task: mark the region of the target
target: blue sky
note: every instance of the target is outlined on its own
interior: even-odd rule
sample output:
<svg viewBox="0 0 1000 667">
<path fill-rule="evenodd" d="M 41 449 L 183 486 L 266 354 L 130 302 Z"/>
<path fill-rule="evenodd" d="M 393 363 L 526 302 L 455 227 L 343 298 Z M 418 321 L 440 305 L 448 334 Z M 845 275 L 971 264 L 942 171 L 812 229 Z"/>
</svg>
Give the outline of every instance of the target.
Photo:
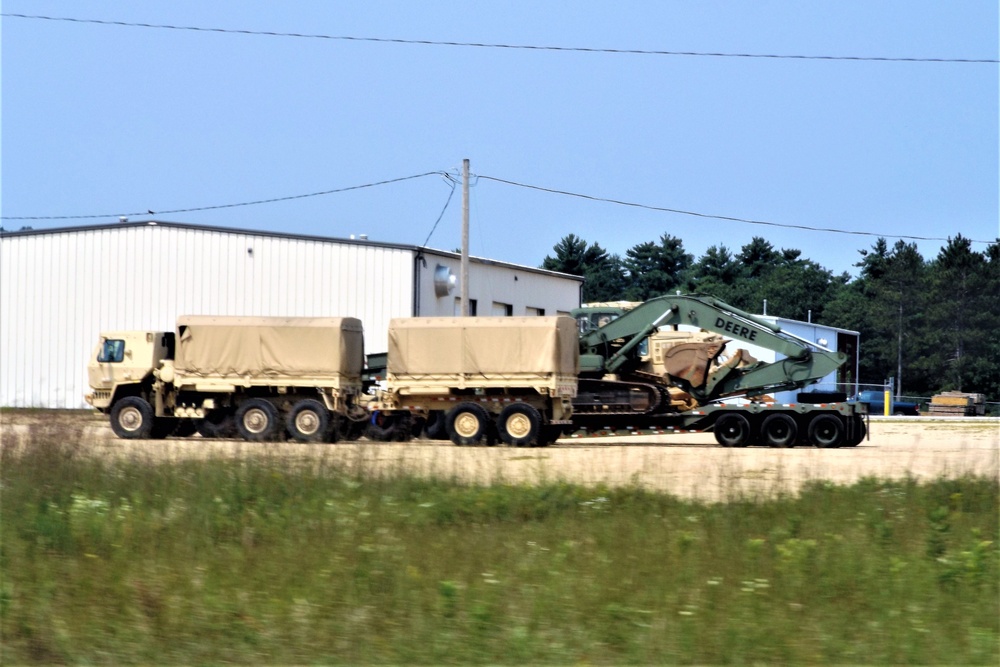
<svg viewBox="0 0 1000 667">
<path fill-rule="evenodd" d="M 434 46 L 241 35 L 4 18 L 2 22 L 2 216 L 68 216 L 215 206 L 319 192 L 438 171 L 456 174 L 467 157 L 474 174 L 643 205 L 791 225 L 897 236 L 946 237 L 959 233 L 981 242 L 998 236 L 998 64 L 886 62 L 636 55 Z M 994 0 L 782 2 L 429 2 L 37 1 L 3 0 L 2 12 L 129 22 L 364 37 L 622 49 L 800 55 L 998 59 L 998 5 Z M 666 233 L 679 237 L 697 258 L 712 244 L 736 250 L 759 235 L 779 248 L 793 248 L 836 273 L 849 271 L 876 238 L 715 220 L 583 200 L 479 179 L 471 190 L 471 253 L 535 267 L 570 232 L 617 253 Z M 423 244 L 451 193 L 447 180 L 435 175 L 378 187 L 277 203 L 148 217 L 193 223 L 339 237 L 360 233 L 384 242 Z M 450 250 L 460 246 L 461 199 L 459 190 L 427 245 Z M 114 218 L 2 222 L 7 230 L 111 222 Z M 926 259 L 935 257 L 943 241 L 917 241 Z"/>
</svg>

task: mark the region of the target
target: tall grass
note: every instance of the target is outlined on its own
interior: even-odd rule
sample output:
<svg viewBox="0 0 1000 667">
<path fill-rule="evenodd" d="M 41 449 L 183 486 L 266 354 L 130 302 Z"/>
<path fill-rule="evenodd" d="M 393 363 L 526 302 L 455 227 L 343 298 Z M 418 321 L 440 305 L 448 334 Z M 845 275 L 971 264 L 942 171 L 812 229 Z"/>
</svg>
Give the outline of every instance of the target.
<svg viewBox="0 0 1000 667">
<path fill-rule="evenodd" d="M 1 448 L 0 663 L 17 663 L 711 663 L 853 663 L 996 664 L 1000 658 L 998 480 L 973 478 L 926 483 L 865 480 L 849 487 L 813 482 L 799 495 L 702 505 L 635 488 L 591 488 L 566 484 L 469 486 L 393 473 L 379 476 L 311 459 L 308 464 L 273 458 L 171 462 L 101 459 L 87 455 L 72 432 L 36 429 L 29 446 Z"/>
</svg>

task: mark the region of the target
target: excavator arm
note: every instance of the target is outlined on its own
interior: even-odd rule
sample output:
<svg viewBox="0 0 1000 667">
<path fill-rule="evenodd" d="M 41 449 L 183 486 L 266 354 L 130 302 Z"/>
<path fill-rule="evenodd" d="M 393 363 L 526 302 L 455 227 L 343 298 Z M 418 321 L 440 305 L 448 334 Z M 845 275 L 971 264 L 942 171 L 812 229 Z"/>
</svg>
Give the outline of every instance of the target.
<svg viewBox="0 0 1000 667">
<path fill-rule="evenodd" d="M 687 325 L 732 339 L 772 350 L 786 357 L 771 364 L 743 358 L 742 349 L 728 363 L 716 364 L 723 351 L 724 343 L 687 343 L 676 347 L 660 382 L 682 389 L 702 403 L 729 396 L 754 396 L 776 391 L 803 387 L 833 372 L 846 361 L 846 355 L 828 350 L 785 332 L 773 324 L 712 297 L 700 295 L 660 296 L 645 302 L 602 327 L 583 334 L 580 339 L 581 376 L 596 378 L 611 374 L 627 379 L 641 371 L 644 344 L 652 334 L 663 328 Z"/>
</svg>

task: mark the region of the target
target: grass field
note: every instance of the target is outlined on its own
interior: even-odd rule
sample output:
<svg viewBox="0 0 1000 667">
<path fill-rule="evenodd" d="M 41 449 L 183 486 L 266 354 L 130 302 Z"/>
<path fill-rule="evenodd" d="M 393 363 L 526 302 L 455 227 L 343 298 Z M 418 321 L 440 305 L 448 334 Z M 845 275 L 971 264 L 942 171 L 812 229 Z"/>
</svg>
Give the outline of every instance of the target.
<svg viewBox="0 0 1000 667">
<path fill-rule="evenodd" d="M 586 487 L 567 483 L 468 485 L 449 480 L 343 468 L 322 458 L 303 461 L 272 457 L 178 461 L 102 459 L 90 456 L 73 430 L 38 426 L 28 446 L 0 448 L 0 623 L 3 664 L 382 663 L 705 663 L 997 664 L 1000 659 L 1000 546 L 997 479 L 970 477 L 929 482 L 864 480 L 848 487 L 813 481 L 797 496 L 773 495 L 710 504 L 686 501 L 634 487 Z"/>
</svg>

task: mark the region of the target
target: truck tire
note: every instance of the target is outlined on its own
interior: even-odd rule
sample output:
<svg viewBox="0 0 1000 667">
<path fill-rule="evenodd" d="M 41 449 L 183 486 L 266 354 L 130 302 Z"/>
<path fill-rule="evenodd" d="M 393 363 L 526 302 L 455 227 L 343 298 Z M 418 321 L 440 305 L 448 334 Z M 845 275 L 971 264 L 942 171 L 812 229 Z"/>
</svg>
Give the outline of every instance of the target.
<svg viewBox="0 0 1000 667">
<path fill-rule="evenodd" d="M 844 425 L 839 417 L 831 414 L 817 414 L 810 422 L 808 430 L 809 439 L 814 446 L 825 448 L 834 448 L 841 447 L 844 443 L 845 430 Z"/>
<path fill-rule="evenodd" d="M 184 418 L 178 420 L 170 435 L 174 437 L 188 437 L 194 435 L 197 431 L 197 425 L 196 421 L 188 418 Z"/>
<path fill-rule="evenodd" d="M 854 433 L 846 440 L 845 445 L 851 447 L 856 447 L 864 440 L 867 434 L 867 427 L 864 418 L 859 415 L 853 418 L 854 428 Z"/>
<path fill-rule="evenodd" d="M 277 408 L 267 400 L 257 398 L 245 400 L 236 411 L 236 427 L 241 437 L 248 441 L 259 442 L 274 440 L 278 433 L 280 426 L 280 419 Z"/>
<path fill-rule="evenodd" d="M 342 438 L 342 434 L 347 429 L 343 422 L 345 418 L 338 414 L 330 413 L 330 422 L 323 441 L 332 444 L 339 442 Z"/>
<path fill-rule="evenodd" d="M 363 436 L 368 425 L 368 418 L 356 419 L 349 416 L 341 420 L 339 427 L 339 435 L 342 439 L 350 441 L 355 441 Z"/>
<path fill-rule="evenodd" d="M 761 438 L 766 446 L 778 448 L 794 447 L 798 434 L 798 430 L 795 418 L 785 413 L 775 413 L 767 416 L 761 424 Z"/>
<path fill-rule="evenodd" d="M 177 437 L 183 437 L 182 422 L 189 422 L 191 420 L 168 417 L 154 417 L 151 439 L 163 439 Z"/>
<path fill-rule="evenodd" d="M 739 412 L 728 412 L 721 415 L 716 421 L 713 429 L 716 440 L 722 447 L 746 447 L 751 439 L 751 428 L 750 423 L 746 416 Z"/>
<path fill-rule="evenodd" d="M 561 425 L 553 425 L 549 424 L 541 427 L 538 443 L 538 447 L 546 447 L 556 442 L 560 436 L 564 434 L 565 427 Z"/>
<path fill-rule="evenodd" d="M 331 426 L 330 414 L 322 403 L 314 399 L 303 399 L 294 404 L 286 419 L 286 428 L 294 440 L 301 442 L 321 442 L 328 439 Z"/>
<path fill-rule="evenodd" d="M 845 402 L 847 399 L 847 394 L 842 392 L 822 391 L 812 391 L 810 392 L 799 392 L 796 399 L 798 403 L 807 404 L 819 404 Z"/>
<path fill-rule="evenodd" d="M 447 440 L 449 436 L 447 431 L 445 413 L 441 411 L 431 411 L 428 415 L 425 427 L 425 431 L 428 438 L 435 440 Z"/>
<path fill-rule="evenodd" d="M 197 431 L 203 438 L 231 438 L 237 435 L 234 413 L 228 409 L 217 409 L 209 412 L 205 418 L 197 421 Z"/>
<path fill-rule="evenodd" d="M 514 403 L 505 407 L 500 414 L 497 421 L 497 426 L 500 440 L 506 444 L 514 446 L 530 446 L 539 443 L 542 418 L 537 409 L 527 403 Z"/>
<path fill-rule="evenodd" d="M 456 445 L 472 445 L 479 444 L 489 427 L 490 423 L 489 416 L 482 407 L 474 403 L 465 402 L 460 404 L 447 413 L 446 422 L 446 428 L 452 442 Z"/>
<path fill-rule="evenodd" d="M 144 399 L 137 396 L 126 396 L 113 405 L 110 415 L 110 424 L 113 431 L 120 439 L 149 439 L 152 434 L 154 423 L 153 407 Z"/>
<path fill-rule="evenodd" d="M 374 411 L 371 416 L 365 430 L 364 434 L 369 440 L 381 442 L 390 442 L 396 439 L 396 435 L 398 424 L 395 415 L 381 411 Z"/>
</svg>

